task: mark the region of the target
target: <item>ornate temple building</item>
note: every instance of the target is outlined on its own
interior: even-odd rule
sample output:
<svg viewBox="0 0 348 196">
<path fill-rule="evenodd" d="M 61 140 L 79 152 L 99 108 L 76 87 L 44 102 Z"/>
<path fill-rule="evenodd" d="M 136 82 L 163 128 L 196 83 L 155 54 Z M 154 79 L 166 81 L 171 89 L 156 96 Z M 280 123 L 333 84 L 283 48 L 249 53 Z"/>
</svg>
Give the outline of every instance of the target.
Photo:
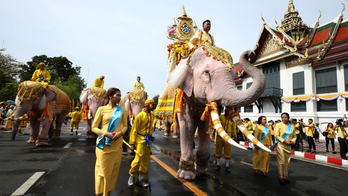
<svg viewBox="0 0 348 196">
<path fill-rule="evenodd" d="M 324 24 L 319 24 L 321 13 L 314 25 L 308 26 L 304 23 L 296 10 L 292 0 L 290 0 L 287 10 L 279 26 L 276 20 L 276 29 L 270 28 L 263 19 L 263 26 L 254 49 L 256 56 L 250 61 L 263 71 L 266 77 L 266 89 L 258 101 L 251 105 L 240 109 L 241 116 L 255 120 L 261 115 L 267 116 L 269 120 L 275 120 L 280 119 L 280 112 L 288 112 L 291 117 L 299 119 L 303 118 L 306 124 L 308 118 L 313 118 L 314 122 L 319 122 L 322 131 L 329 121 L 333 123 L 339 118 L 344 118 L 348 111 L 348 20 L 343 20 L 343 13 L 345 9 L 345 5 L 343 3 L 343 9 L 336 18 L 331 21 Z M 237 76 L 235 81 L 238 89 L 247 89 L 252 83 L 252 78 L 245 74 L 238 63 L 236 63 Z"/>
</svg>

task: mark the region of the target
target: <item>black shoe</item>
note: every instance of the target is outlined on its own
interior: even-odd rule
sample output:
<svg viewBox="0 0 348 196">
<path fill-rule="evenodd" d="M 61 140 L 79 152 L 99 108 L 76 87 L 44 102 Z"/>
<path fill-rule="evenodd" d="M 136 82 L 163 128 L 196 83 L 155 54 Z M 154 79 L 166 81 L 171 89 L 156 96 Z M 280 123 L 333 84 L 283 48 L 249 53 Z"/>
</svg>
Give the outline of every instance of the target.
<svg viewBox="0 0 348 196">
<path fill-rule="evenodd" d="M 334 152 L 333 150 L 332 154 L 336 154 L 335 150 Z"/>
<path fill-rule="evenodd" d="M 136 184 L 136 185 L 141 186 L 145 188 L 149 186 L 148 182 L 147 184 L 143 179 L 141 181 L 137 181 Z"/>
<path fill-rule="evenodd" d="M 326 150 L 326 152 L 329 152 L 329 150 Z"/>
<path fill-rule="evenodd" d="M 220 165 L 216 165 L 215 170 L 216 171 L 220 171 Z"/>
<path fill-rule="evenodd" d="M 345 156 L 343 157 L 342 158 L 342 159 L 347 160 L 347 157 Z"/>
<path fill-rule="evenodd" d="M 78 135 L 78 131 L 76 131 L 76 135 Z"/>
<path fill-rule="evenodd" d="M 279 183 L 282 185 L 285 185 L 285 183 L 284 179 L 279 179 Z"/>
<path fill-rule="evenodd" d="M 310 153 L 312 151 L 310 150 L 305 151 Z"/>
<path fill-rule="evenodd" d="M 226 172 L 231 173 L 231 171 L 229 167 L 226 167 Z"/>
<path fill-rule="evenodd" d="M 285 181 L 283 182 L 290 183 L 290 181 L 284 178 L 283 180 Z"/>
<path fill-rule="evenodd" d="M 313 151 L 312 154 L 316 154 L 316 151 Z"/>
<path fill-rule="evenodd" d="M 132 175 L 134 176 L 130 176 L 128 181 L 128 185 L 131 186 L 133 186 L 134 182 L 134 177 L 136 176 Z"/>
</svg>

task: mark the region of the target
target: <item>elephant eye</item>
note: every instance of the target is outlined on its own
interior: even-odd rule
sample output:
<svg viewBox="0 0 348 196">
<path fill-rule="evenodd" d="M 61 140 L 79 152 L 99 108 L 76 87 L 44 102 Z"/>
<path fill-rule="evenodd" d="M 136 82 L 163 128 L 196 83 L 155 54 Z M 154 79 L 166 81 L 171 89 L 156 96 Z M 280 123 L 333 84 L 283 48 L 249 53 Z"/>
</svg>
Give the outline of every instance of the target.
<svg viewBox="0 0 348 196">
<path fill-rule="evenodd" d="M 203 73 L 206 75 L 210 75 L 209 71 L 207 70 L 206 69 Z"/>
</svg>

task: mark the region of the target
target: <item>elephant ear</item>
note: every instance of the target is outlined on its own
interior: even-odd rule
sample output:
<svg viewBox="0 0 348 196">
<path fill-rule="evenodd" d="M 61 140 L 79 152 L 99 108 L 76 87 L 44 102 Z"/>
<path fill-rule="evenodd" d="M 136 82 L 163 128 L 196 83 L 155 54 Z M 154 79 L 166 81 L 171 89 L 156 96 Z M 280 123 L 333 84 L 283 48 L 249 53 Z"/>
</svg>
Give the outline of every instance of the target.
<svg viewBox="0 0 348 196">
<path fill-rule="evenodd" d="M 56 92 L 48 88 L 46 88 L 45 91 L 45 93 L 44 93 L 46 97 L 46 101 L 49 102 L 56 101 L 57 99 L 58 101 Z"/>
<path fill-rule="evenodd" d="M 87 102 L 87 98 L 88 92 L 87 94 L 88 89 L 84 89 L 81 93 L 80 97 L 79 98 L 82 104 L 88 103 Z"/>
<path fill-rule="evenodd" d="M 192 94 L 193 84 L 192 75 L 190 74 L 191 68 L 187 64 L 188 58 L 184 59 L 182 59 L 178 65 L 172 72 L 169 79 L 169 84 L 174 88 L 178 88 L 182 89 L 185 93 L 186 95 L 190 97 Z"/>
</svg>

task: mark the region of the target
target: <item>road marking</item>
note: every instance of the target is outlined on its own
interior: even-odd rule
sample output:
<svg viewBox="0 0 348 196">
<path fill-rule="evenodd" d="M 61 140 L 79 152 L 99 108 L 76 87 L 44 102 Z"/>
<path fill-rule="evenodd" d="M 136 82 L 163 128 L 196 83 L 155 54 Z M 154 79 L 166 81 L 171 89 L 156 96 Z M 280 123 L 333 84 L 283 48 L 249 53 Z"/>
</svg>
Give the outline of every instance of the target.
<svg viewBox="0 0 348 196">
<path fill-rule="evenodd" d="M 177 176 L 177 172 L 176 172 L 160 160 L 156 157 L 153 155 L 149 156 L 154 160 L 166 170 L 173 176 L 181 182 L 188 188 L 192 191 L 197 195 L 202 196 L 207 196 L 207 194 L 202 191 L 195 186 L 191 183 L 188 181 Z"/>
<path fill-rule="evenodd" d="M 70 142 L 66 144 L 63 148 L 69 148 L 72 144 L 72 142 Z"/>
<path fill-rule="evenodd" d="M 27 190 L 45 173 L 46 172 L 37 172 L 35 173 L 23 184 L 13 193 L 12 192 L 11 196 L 21 195 L 24 195 Z"/>
<path fill-rule="evenodd" d="M 81 135 L 83 133 L 78 133 L 78 135 Z"/>
<path fill-rule="evenodd" d="M 252 166 L 254 165 L 243 161 L 240 161 L 240 163 L 254 167 Z"/>
</svg>

